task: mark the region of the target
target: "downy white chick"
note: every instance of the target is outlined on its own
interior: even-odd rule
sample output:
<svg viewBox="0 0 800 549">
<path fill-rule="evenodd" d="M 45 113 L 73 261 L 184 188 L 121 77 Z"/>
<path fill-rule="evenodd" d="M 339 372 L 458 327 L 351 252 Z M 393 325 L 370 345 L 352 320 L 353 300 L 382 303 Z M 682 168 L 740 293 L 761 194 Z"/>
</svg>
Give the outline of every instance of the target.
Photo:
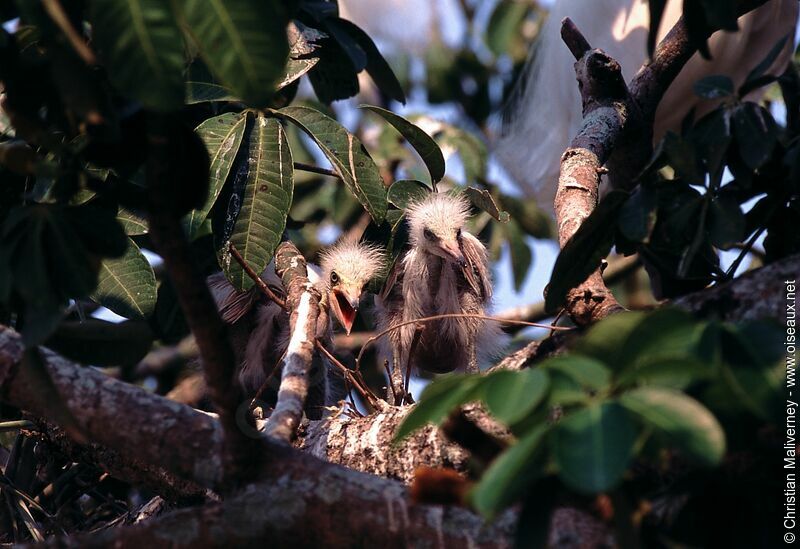
<svg viewBox="0 0 800 549">
<path fill-rule="evenodd" d="M 274 370 L 279 367 L 290 338 L 288 314 L 254 287 L 245 292 L 237 292 L 221 272 L 209 277 L 208 283 L 224 321 L 230 325 L 229 332 L 239 370 L 238 378 L 247 396 L 254 396 Z M 309 281 L 315 285 L 322 295 L 322 306 L 329 309 L 346 332 L 350 333 L 365 286 L 384 268 L 383 253 L 376 247 L 356 242 L 342 241 L 320 254 L 320 266 L 308 263 Z M 327 381 L 328 360 L 324 358 L 320 368 L 312 368 L 307 410 L 315 409 L 320 410 L 329 404 Z M 270 262 L 260 277 L 279 295 L 283 292 L 282 282 L 275 272 L 274 263 Z M 268 390 L 260 397 L 269 404 L 274 404 L 280 380 L 280 375 L 273 375 Z M 312 419 L 317 414 L 308 414 Z"/>
<path fill-rule="evenodd" d="M 396 264 L 376 304 L 380 328 L 385 329 L 398 323 L 435 315 L 458 313 L 484 314 L 492 296 L 492 284 L 486 249 L 478 239 L 463 228 L 469 216 L 469 205 L 465 198 L 432 192 L 428 197 L 410 206 L 406 212 L 409 228 L 410 248 Z M 460 368 L 472 372 L 478 371 L 478 355 L 487 356 L 495 350 L 502 336 L 497 324 L 483 319 L 460 317 L 407 325 L 392 331 L 388 336 L 390 351 L 393 360 L 392 383 L 395 387 L 403 368 L 414 367 L 437 373 L 449 372 Z"/>
</svg>

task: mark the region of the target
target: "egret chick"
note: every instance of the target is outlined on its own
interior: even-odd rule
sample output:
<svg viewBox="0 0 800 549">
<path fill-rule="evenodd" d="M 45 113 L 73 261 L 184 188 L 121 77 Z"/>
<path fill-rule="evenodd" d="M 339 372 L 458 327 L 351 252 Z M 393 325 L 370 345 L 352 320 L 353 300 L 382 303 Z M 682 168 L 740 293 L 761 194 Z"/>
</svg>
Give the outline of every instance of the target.
<svg viewBox="0 0 800 549">
<path fill-rule="evenodd" d="M 409 207 L 406 212 L 409 229 L 410 248 L 396 264 L 376 304 L 381 330 L 400 323 L 431 316 L 458 313 L 483 315 L 492 298 L 492 284 L 486 249 L 478 239 L 464 229 L 469 213 L 469 205 L 463 197 L 434 193 Z M 391 331 L 388 337 L 393 364 L 391 385 L 396 388 L 398 379 L 402 380 L 402 367 L 416 368 L 437 373 L 449 372 L 461 368 L 471 372 L 478 372 L 478 355 L 488 355 L 496 348 L 501 337 L 499 326 L 484 319 L 470 317 L 454 317 L 407 325 Z M 399 400 L 395 389 L 395 401 Z"/>
</svg>

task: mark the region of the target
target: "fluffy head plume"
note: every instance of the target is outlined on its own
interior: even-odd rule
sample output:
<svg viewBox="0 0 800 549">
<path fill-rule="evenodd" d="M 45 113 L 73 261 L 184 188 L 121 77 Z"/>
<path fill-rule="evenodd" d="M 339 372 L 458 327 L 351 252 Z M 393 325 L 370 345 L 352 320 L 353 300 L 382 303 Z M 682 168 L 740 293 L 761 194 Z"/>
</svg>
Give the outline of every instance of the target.
<svg viewBox="0 0 800 549">
<path fill-rule="evenodd" d="M 470 205 L 466 198 L 460 195 L 455 196 L 443 193 L 431 193 L 421 201 L 411 204 L 407 209 L 406 214 L 409 224 L 410 241 L 413 245 L 418 246 L 426 241 L 425 234 L 426 230 L 441 239 L 453 239 L 458 231 L 463 227 L 470 215 Z"/>
<path fill-rule="evenodd" d="M 342 240 L 320 254 L 320 264 L 322 271 L 321 279 L 324 283 L 330 285 L 332 274 L 335 273 L 335 278 L 352 285 L 362 287 L 380 273 L 385 268 L 385 260 L 383 251 L 377 246 L 355 241 Z"/>
</svg>

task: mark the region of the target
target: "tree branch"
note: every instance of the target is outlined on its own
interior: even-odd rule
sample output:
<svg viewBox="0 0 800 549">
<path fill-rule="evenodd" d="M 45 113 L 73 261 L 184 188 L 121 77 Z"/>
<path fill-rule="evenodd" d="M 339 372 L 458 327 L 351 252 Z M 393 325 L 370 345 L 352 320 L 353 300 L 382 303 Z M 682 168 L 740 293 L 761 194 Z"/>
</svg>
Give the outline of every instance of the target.
<svg viewBox="0 0 800 549">
<path fill-rule="evenodd" d="M 309 281 L 305 259 L 291 242 L 283 242 L 277 249 L 275 257 L 276 273 L 282 278 L 287 294 L 286 304 L 290 311 L 290 340 L 283 363 L 280 386 L 276 406 L 266 425 L 266 435 L 288 442 L 293 438 L 300 423 L 309 387 L 309 378 L 315 351 L 315 342 L 318 335 L 324 337 L 328 326 L 321 327 L 324 333 L 318 334 L 318 327 L 320 316 L 325 316 L 324 324 L 327 324 L 327 315 L 322 315 L 320 308 L 320 294 Z"/>
<path fill-rule="evenodd" d="M 204 371 L 213 402 L 218 412 L 225 434 L 225 451 L 224 462 L 226 474 L 232 478 L 248 476 L 255 464 L 252 440 L 244 435 L 236 421 L 236 411 L 244 399 L 240 388 L 235 382 L 235 358 L 227 336 L 227 329 L 220 317 L 210 292 L 195 262 L 179 218 L 175 211 L 173 182 L 170 177 L 169 164 L 175 160 L 170 157 L 168 147 L 167 120 L 154 114 L 149 121 L 147 173 L 148 190 L 149 234 L 156 250 L 163 258 L 165 267 L 174 285 L 180 305 L 200 350 Z M 157 456 L 152 462 L 160 462 Z"/>
<path fill-rule="evenodd" d="M 618 63 L 600 50 L 591 50 L 588 42 L 568 17 L 562 21 L 562 38 L 577 60 L 575 67 L 583 104 L 583 125 L 562 157 L 558 189 L 554 203 L 561 248 L 596 207 L 601 174 L 607 162 L 612 187 L 631 191 L 637 183 L 636 179 L 651 156 L 653 125 L 656 109 L 667 89 L 698 48 L 689 39 L 685 21 L 682 16 L 657 47 L 652 60 L 643 66 L 626 87 Z M 586 325 L 622 309 L 596 271 L 583 283 L 568 293 L 566 310 L 577 324 Z M 740 0 L 739 17 L 764 4 L 769 0 Z M 709 28 L 707 38 L 714 30 Z"/>
</svg>

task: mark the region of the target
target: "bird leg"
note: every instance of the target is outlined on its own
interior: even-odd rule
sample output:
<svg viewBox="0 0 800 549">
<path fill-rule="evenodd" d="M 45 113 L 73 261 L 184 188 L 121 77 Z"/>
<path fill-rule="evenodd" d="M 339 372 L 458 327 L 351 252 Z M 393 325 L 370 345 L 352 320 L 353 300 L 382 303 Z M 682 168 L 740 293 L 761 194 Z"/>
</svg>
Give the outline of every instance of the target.
<svg viewBox="0 0 800 549">
<path fill-rule="evenodd" d="M 477 354 L 475 341 L 473 341 L 468 344 L 468 363 L 466 369 L 466 373 L 478 373 L 479 371 L 477 359 Z"/>
<path fill-rule="evenodd" d="M 402 362 L 400 358 L 400 354 L 399 349 L 395 348 L 393 352 L 393 358 L 391 371 L 390 371 L 388 396 L 394 405 L 399 405 L 402 403 L 403 391 L 403 387 Z"/>
<path fill-rule="evenodd" d="M 412 367 L 412 357 L 421 338 L 424 328 L 424 324 L 418 324 L 415 329 L 415 330 L 410 347 L 406 364 L 406 370 L 404 384 L 404 391 L 403 398 L 406 403 L 412 404 L 414 401 L 409 391 L 409 387 Z"/>
</svg>

